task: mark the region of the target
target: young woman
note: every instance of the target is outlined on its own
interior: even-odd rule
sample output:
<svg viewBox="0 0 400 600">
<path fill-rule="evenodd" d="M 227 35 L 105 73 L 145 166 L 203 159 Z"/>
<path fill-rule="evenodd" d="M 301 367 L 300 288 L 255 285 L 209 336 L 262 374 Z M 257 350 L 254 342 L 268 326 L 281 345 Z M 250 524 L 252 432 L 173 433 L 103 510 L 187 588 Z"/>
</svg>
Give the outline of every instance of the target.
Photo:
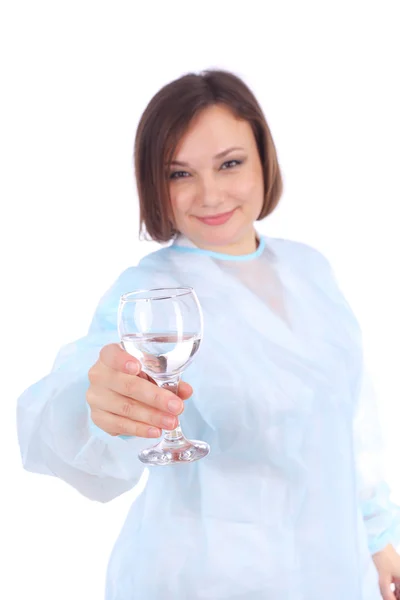
<svg viewBox="0 0 400 600">
<path fill-rule="evenodd" d="M 107 576 L 106 600 L 293 600 L 363 600 L 394 599 L 390 585 L 400 577 L 400 558 L 392 546 L 399 542 L 400 510 L 389 502 L 389 491 L 379 468 L 374 397 L 364 363 L 360 328 L 338 285 L 327 261 L 318 251 L 302 243 L 259 235 L 254 224 L 272 213 L 282 195 L 282 181 L 273 139 L 259 103 L 243 81 L 229 72 L 209 71 L 184 76 L 161 89 L 148 104 L 136 132 L 135 163 L 142 226 L 153 240 L 170 244 L 144 258 L 139 265 L 124 271 L 100 301 L 86 337 L 61 350 L 51 373 L 27 390 L 19 399 L 18 422 L 22 459 L 25 469 L 60 477 L 90 499 L 106 502 L 136 486 L 145 468 L 136 454 L 165 430 L 173 430 L 181 413 L 187 436 L 208 441 L 212 450 L 208 457 L 193 463 L 152 469 L 145 490 L 134 503 L 112 553 Z M 204 342 L 177 393 L 159 388 L 141 370 L 141 364 L 121 348 L 117 330 L 117 311 L 121 295 L 132 290 L 191 285 L 197 293 L 204 316 Z"/>
</svg>

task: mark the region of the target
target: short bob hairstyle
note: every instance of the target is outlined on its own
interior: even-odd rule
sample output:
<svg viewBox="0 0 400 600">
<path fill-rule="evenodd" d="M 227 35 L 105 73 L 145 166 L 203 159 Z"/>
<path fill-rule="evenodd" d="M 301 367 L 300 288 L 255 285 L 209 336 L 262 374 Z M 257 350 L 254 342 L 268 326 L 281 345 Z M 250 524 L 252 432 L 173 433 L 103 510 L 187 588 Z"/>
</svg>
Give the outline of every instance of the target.
<svg viewBox="0 0 400 600">
<path fill-rule="evenodd" d="M 140 232 L 154 241 L 167 242 L 175 237 L 179 233 L 174 228 L 169 191 L 168 168 L 173 159 L 177 146 L 193 120 L 201 111 L 212 105 L 223 105 L 229 108 L 236 117 L 247 121 L 253 129 L 263 170 L 265 196 L 263 205 L 258 220 L 265 218 L 276 208 L 283 191 L 283 184 L 275 146 L 264 114 L 254 95 L 244 82 L 235 74 L 222 70 L 205 70 L 199 74 L 189 73 L 171 82 L 160 89 L 148 104 L 139 122 L 136 134 L 134 150 L 135 175 L 140 207 Z"/>
</svg>

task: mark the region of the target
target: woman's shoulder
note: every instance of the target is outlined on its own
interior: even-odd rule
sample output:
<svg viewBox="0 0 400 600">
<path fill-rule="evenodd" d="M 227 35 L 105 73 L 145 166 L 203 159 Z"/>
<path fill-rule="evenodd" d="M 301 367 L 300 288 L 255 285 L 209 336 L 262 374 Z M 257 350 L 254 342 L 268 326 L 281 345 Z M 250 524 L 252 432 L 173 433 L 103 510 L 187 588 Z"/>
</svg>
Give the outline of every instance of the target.
<svg viewBox="0 0 400 600">
<path fill-rule="evenodd" d="M 165 279 L 168 274 L 171 275 L 171 270 L 168 265 L 170 257 L 170 252 L 169 247 L 162 247 L 142 257 L 137 263 L 124 269 L 117 277 L 111 287 L 111 290 L 115 293 L 125 293 L 137 289 L 144 289 L 162 284 L 160 279 Z"/>
<path fill-rule="evenodd" d="M 98 302 L 96 312 L 92 322 L 91 329 L 95 328 L 100 318 L 104 328 L 104 322 L 109 320 L 110 326 L 114 326 L 115 322 L 115 313 L 118 307 L 120 299 L 122 295 L 133 291 L 173 285 L 168 269 L 165 268 L 165 247 L 145 256 L 135 265 L 129 266 L 116 275 L 101 296 Z"/>
<path fill-rule="evenodd" d="M 263 236 L 265 240 L 266 246 L 270 248 L 276 256 L 287 260 L 292 264 L 298 264 L 310 268 L 310 267 L 330 270 L 330 263 L 328 259 L 322 251 L 308 243 L 302 241 L 279 237 Z"/>
<path fill-rule="evenodd" d="M 170 246 L 165 246 L 148 253 L 143 256 L 135 263 L 125 268 L 118 277 L 118 280 L 130 279 L 132 277 L 142 277 L 154 270 L 163 270 L 166 261 L 168 261 L 170 254 Z"/>
</svg>

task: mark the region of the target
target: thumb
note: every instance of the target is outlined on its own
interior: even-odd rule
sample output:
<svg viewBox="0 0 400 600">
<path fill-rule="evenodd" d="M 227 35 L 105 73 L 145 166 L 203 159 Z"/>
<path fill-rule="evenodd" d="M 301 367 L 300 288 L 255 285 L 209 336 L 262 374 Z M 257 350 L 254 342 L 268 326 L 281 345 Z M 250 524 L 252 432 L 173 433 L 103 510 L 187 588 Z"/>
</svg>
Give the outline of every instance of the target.
<svg viewBox="0 0 400 600">
<path fill-rule="evenodd" d="M 396 600 L 396 597 L 393 592 L 391 588 L 392 586 L 392 578 L 390 574 L 389 573 L 385 573 L 380 575 L 379 584 L 382 597 L 383 600 Z"/>
<path fill-rule="evenodd" d="M 189 383 L 182 381 L 180 381 L 178 391 L 178 396 L 183 400 L 187 400 L 193 393 L 193 389 Z"/>
</svg>

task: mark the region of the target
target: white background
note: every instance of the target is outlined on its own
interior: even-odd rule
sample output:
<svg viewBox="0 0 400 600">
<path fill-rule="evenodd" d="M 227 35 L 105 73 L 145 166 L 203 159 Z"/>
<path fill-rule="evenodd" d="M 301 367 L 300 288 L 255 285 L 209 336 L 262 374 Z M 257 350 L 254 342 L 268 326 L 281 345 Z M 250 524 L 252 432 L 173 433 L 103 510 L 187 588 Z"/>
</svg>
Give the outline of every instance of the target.
<svg viewBox="0 0 400 600">
<path fill-rule="evenodd" d="M 1 383 L 1 583 L 0 596 L 9 600 L 36 597 L 46 600 L 94 600 L 102 598 L 107 560 L 134 494 L 127 494 L 106 505 L 90 502 L 60 480 L 25 472 L 21 467 L 15 428 L 16 399 L 23 390 L 48 372 L 60 345 L 84 335 L 99 298 L 123 269 L 157 246 L 138 240 L 138 212 L 131 159 L 136 125 L 149 99 L 161 86 L 184 73 L 212 67 L 228 68 L 244 78 L 259 98 L 274 136 L 286 188 L 279 209 L 259 227 L 263 233 L 305 241 L 323 251 L 333 264 L 339 280 L 362 325 L 380 405 L 387 449 L 386 465 L 395 500 L 400 500 L 399 432 L 400 242 L 398 233 L 400 193 L 399 173 L 400 157 L 399 27 L 398 2 L 315 1 L 169 2 L 29 1 L 3 1 L 0 14 L 1 101 L 1 314 L 2 318 Z"/>
</svg>

